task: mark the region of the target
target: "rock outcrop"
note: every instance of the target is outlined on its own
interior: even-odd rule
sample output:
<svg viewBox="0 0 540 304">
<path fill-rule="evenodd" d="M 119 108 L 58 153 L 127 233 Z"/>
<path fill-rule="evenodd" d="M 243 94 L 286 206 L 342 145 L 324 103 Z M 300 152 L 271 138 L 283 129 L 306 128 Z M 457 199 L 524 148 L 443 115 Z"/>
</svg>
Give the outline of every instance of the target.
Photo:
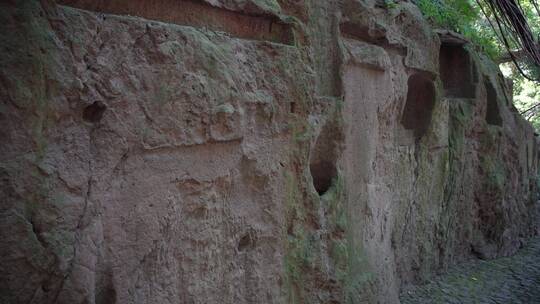
<svg viewBox="0 0 540 304">
<path fill-rule="evenodd" d="M 511 93 L 498 68 L 472 45 L 445 32 L 435 32 L 412 3 L 403 0 L 389 5 L 373 0 L 310 1 L 304 0 L 161 0 L 157 1 L 11 0 L 0 2 L 0 102 L 0 196 L 0 303 L 397 303 L 400 290 L 471 257 L 490 258 L 513 254 L 535 230 L 538 152 L 534 131 L 512 106 Z"/>
</svg>

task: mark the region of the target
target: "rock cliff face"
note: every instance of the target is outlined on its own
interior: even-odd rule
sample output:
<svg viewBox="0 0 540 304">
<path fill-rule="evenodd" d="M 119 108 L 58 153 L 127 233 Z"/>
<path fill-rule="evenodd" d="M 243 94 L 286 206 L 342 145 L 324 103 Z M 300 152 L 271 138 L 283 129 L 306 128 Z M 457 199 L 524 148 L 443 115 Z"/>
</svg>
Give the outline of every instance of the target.
<svg viewBox="0 0 540 304">
<path fill-rule="evenodd" d="M 398 291 L 470 257 L 490 258 L 513 253 L 534 232 L 538 150 L 533 130 L 514 109 L 507 85 L 496 66 L 466 42 L 446 32 L 434 32 L 412 3 L 400 1 L 386 7 L 382 1 L 234 0 L 91 1 L 85 0 L 0 1 L 0 142 L 0 261 L 0 303 L 398 303 Z"/>
</svg>

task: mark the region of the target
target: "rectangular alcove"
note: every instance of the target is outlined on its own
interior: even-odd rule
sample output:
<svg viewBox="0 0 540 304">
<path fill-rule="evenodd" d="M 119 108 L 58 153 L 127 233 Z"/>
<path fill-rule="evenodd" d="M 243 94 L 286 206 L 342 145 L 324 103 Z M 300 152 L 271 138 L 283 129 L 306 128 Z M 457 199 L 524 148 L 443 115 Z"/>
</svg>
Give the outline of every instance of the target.
<svg viewBox="0 0 540 304">
<path fill-rule="evenodd" d="M 58 4 L 64 5 L 86 10 L 111 14 L 136 16 L 142 18 L 180 25 L 225 32 L 234 37 L 253 40 L 263 40 L 276 43 L 292 45 L 294 40 L 291 26 L 282 22 L 278 17 L 271 15 L 252 15 L 212 6 L 202 1 L 190 0 L 155 0 L 151 1 L 143 0 L 57 0 Z"/>
<path fill-rule="evenodd" d="M 475 98 L 476 92 L 476 85 L 478 82 L 478 74 L 468 51 L 463 48 L 464 45 L 447 43 L 442 43 L 440 50 L 439 60 L 440 62 L 440 75 L 443 85 L 446 97 L 457 98 Z"/>
<path fill-rule="evenodd" d="M 419 73 L 409 76 L 406 102 L 401 117 L 401 124 L 405 130 L 410 132 L 401 132 L 402 137 L 406 134 L 412 135 L 414 139 L 414 142 L 422 138 L 429 128 L 431 121 L 432 112 L 435 104 L 436 95 L 433 81 L 424 75 Z"/>
</svg>

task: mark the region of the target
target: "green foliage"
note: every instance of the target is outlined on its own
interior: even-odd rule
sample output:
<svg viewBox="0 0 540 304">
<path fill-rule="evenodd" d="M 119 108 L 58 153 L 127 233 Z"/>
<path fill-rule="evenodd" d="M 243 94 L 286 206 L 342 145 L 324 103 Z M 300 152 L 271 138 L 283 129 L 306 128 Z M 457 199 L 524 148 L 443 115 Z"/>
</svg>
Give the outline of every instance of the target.
<svg viewBox="0 0 540 304">
<path fill-rule="evenodd" d="M 393 0 L 385 0 L 385 2 L 384 2 L 387 9 L 393 9 L 397 7 L 397 5 L 395 1 Z"/>
<path fill-rule="evenodd" d="M 522 113 L 523 117 L 531 123 L 537 132 L 540 132 L 540 84 L 525 78 L 520 74 L 512 63 L 505 63 L 500 66 L 501 70 L 506 77 L 511 79 L 513 84 L 513 103 L 520 113 Z M 539 73 L 540 71 L 535 71 L 535 67 L 531 67 L 529 71 L 533 73 Z"/>
<path fill-rule="evenodd" d="M 514 103 L 517 109 L 521 112 L 523 112 L 523 116 L 532 123 L 533 126 L 538 133 L 540 130 L 540 107 L 537 105 L 540 101 L 540 85 L 534 82 L 518 76 L 517 74 L 513 74 L 514 86 Z"/>
<path fill-rule="evenodd" d="M 536 11 L 536 10 L 530 0 L 528 0 L 522 1 L 524 0 L 520 1 L 520 5 L 522 6 L 523 10 L 528 21 L 528 23 L 531 28 L 532 32 L 536 34 L 537 36 L 540 32 L 540 16 Z"/>
<path fill-rule="evenodd" d="M 493 59 L 495 59 L 506 53 L 506 49 L 498 39 L 497 33 L 494 32 L 489 22 L 483 14 L 476 1 L 472 0 L 414 0 L 415 4 L 419 7 L 425 17 L 435 26 L 455 31 L 463 35 L 472 41 L 475 45 L 480 46 L 487 55 Z M 525 112 L 524 117 L 531 122 L 537 131 L 540 132 L 540 84 L 528 80 L 521 75 L 513 64 L 506 64 L 501 67 L 505 76 L 511 78 L 514 84 L 514 103 L 519 112 Z M 524 10 L 525 15 L 535 37 L 540 35 L 540 18 L 529 0 L 524 0 L 519 2 Z M 520 65 L 523 70 L 533 78 L 540 79 L 540 69 L 536 66 L 523 60 Z"/>
<path fill-rule="evenodd" d="M 461 30 L 465 26 L 474 22 L 478 17 L 476 10 L 474 10 L 469 0 L 416 0 L 415 2 L 425 16 L 432 20 L 437 25 L 457 31 Z"/>
<path fill-rule="evenodd" d="M 455 31 L 462 34 L 476 44 L 482 47 L 490 57 L 494 58 L 500 54 L 503 48 L 498 43 L 495 35 L 492 31 L 487 20 L 485 20 L 479 8 L 476 3 L 470 0 L 415 0 L 415 4 L 419 7 L 422 12 L 435 26 Z"/>
</svg>

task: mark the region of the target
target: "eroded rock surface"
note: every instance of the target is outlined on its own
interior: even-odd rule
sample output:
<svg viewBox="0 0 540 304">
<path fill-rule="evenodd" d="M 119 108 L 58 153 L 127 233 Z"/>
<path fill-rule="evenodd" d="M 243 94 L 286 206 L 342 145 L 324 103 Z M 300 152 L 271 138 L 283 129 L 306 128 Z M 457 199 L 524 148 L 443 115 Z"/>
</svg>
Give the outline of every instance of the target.
<svg viewBox="0 0 540 304">
<path fill-rule="evenodd" d="M 402 287 L 421 282 L 452 265 L 474 257 L 491 258 L 513 254 L 536 230 L 535 211 L 538 150 L 534 132 L 513 107 L 510 94 L 498 69 L 469 44 L 440 39 L 413 4 L 402 0 L 390 8 L 379 1 L 301 1 L 275 0 L 139 1 L 30 0 L 0 2 L 0 52 L 0 194 L 0 303 L 397 303 Z"/>
</svg>

